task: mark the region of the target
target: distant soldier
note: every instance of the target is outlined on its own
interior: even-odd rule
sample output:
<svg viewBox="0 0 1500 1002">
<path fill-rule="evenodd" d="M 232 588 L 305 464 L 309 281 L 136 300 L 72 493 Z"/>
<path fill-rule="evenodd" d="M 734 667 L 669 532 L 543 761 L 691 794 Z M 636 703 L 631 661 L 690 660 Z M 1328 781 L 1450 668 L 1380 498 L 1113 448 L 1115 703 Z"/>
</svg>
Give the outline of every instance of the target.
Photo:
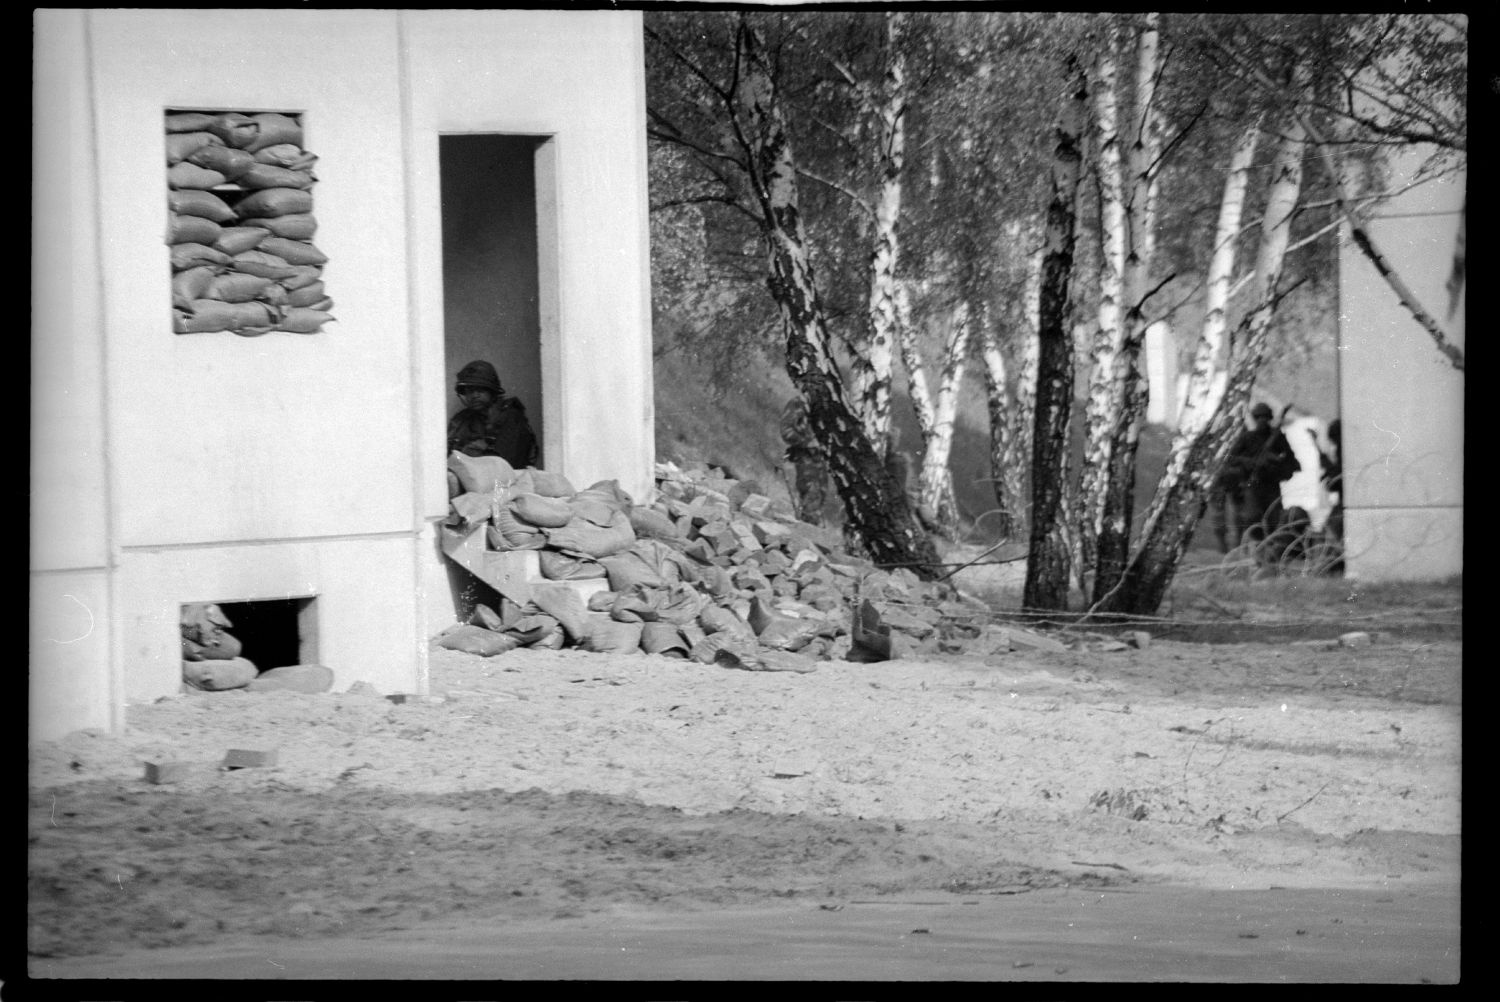
<svg viewBox="0 0 1500 1002">
<path fill-rule="evenodd" d="M 538 458 L 538 443 L 521 401 L 505 393 L 495 369 L 490 363 L 480 360 L 465 365 L 457 374 L 455 390 L 464 406 L 450 419 L 447 439 L 449 452 L 457 451 L 472 456 L 497 455 L 517 469 L 535 466 Z"/>
<path fill-rule="evenodd" d="M 806 403 L 799 394 L 788 401 L 783 410 L 780 425 L 780 434 L 785 447 L 785 459 L 794 465 L 793 503 L 799 520 L 815 525 L 822 525 L 827 493 L 828 471 L 825 456 L 811 429 Z"/>
<path fill-rule="evenodd" d="M 1248 532 L 1257 540 L 1265 538 L 1268 527 L 1265 523 L 1280 518 L 1280 484 L 1302 468 L 1284 434 L 1272 425 L 1274 413 L 1269 405 L 1260 401 L 1250 411 L 1255 426 L 1244 431 L 1235 442 L 1214 484 L 1214 492 L 1222 492 L 1225 534 L 1220 540 L 1221 549 L 1233 548 L 1242 542 Z"/>
</svg>

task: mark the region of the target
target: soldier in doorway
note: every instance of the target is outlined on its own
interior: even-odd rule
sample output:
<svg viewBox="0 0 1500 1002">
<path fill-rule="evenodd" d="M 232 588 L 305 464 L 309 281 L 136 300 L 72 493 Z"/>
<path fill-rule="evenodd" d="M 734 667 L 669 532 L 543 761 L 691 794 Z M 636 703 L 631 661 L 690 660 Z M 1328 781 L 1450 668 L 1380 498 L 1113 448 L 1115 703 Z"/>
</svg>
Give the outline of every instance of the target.
<svg viewBox="0 0 1500 1002">
<path fill-rule="evenodd" d="M 456 392 L 465 406 L 449 420 L 447 445 L 449 452 L 458 451 L 470 456 L 498 455 L 517 469 L 535 466 L 538 458 L 538 443 L 521 401 L 505 394 L 495 368 L 486 361 L 474 361 L 464 366 L 457 375 Z"/>
</svg>

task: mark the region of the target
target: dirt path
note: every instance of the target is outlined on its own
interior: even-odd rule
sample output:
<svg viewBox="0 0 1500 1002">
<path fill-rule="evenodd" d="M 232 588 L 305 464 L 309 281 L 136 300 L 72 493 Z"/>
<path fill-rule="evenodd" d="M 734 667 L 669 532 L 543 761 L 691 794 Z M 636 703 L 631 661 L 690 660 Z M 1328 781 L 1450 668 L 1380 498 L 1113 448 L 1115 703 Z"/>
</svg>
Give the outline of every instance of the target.
<svg viewBox="0 0 1500 1002">
<path fill-rule="evenodd" d="M 1370 646 L 1154 643 L 1142 651 L 1009 654 L 983 661 L 824 663 L 812 674 L 742 672 L 652 657 L 521 650 L 491 659 L 434 651 L 432 700 L 395 705 L 376 694 L 198 694 L 131 709 L 125 735 L 80 734 L 31 748 L 29 944 L 36 976 L 86 976 L 93 958 L 147 947 L 170 970 L 171 948 L 232 952 L 248 943 L 341 944 L 426 926 L 577 929 L 637 914 L 642 937 L 767 906 L 838 923 L 872 908 L 851 902 L 934 892 L 993 903 L 1174 885 L 1214 891 L 1326 894 L 1329 887 L 1439 911 L 1456 902 L 1460 808 L 1461 643 L 1379 639 Z M 276 749 L 274 768 L 224 771 L 215 767 L 229 748 Z M 194 763 L 182 781 L 158 787 L 142 781 L 142 760 Z M 1443 980 L 1456 970 L 1414 961 L 1405 973 Z"/>
</svg>

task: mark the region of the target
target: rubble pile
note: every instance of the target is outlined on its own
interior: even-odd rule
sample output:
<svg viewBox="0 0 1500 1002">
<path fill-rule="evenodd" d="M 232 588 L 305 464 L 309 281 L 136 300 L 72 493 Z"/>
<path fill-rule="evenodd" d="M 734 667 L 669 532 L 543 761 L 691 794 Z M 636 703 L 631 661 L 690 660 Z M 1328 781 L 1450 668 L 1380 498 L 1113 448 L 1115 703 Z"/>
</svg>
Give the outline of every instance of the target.
<svg viewBox="0 0 1500 1002">
<path fill-rule="evenodd" d="M 538 469 L 515 470 L 496 457 L 471 458 L 455 452 L 450 458 L 451 510 L 444 537 L 451 542 L 483 531 L 490 550 L 535 549 L 543 577 L 554 582 L 599 580 L 599 586 L 585 598 L 582 589 L 537 585 L 524 605 L 503 597 L 498 610 L 480 604 L 470 619 L 435 638 L 440 646 L 489 655 L 528 646 L 624 652 L 637 650 L 750 670 L 813 670 L 820 659 L 869 661 L 942 653 L 994 653 L 1009 650 L 1010 631 L 990 624 L 988 607 L 945 584 L 924 582 L 906 568 L 882 569 L 840 550 L 840 534 L 797 520 L 788 506 L 710 467 L 680 468 L 667 462 L 656 466 L 657 498 L 639 506 L 611 480 L 577 491 L 563 477 Z"/>
</svg>

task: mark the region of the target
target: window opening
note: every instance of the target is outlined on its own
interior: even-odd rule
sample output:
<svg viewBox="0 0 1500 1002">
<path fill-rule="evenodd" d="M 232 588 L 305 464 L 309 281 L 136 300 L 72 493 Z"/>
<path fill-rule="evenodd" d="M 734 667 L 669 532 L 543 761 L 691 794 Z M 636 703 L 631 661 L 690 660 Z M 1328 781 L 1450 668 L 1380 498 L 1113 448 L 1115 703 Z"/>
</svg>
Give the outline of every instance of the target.
<svg viewBox="0 0 1500 1002">
<path fill-rule="evenodd" d="M 268 600 L 183 603 L 180 613 L 184 681 L 196 688 L 218 690 L 244 687 L 261 673 L 274 668 L 318 663 L 316 602 L 314 597 Z"/>
<path fill-rule="evenodd" d="M 165 114 L 169 245 L 170 250 L 173 330 L 180 334 L 227 331 L 246 337 L 277 331 L 301 334 L 317 334 L 332 318 L 333 305 L 322 276 L 328 259 L 312 242 L 318 225 L 313 213 L 314 165 L 318 157 L 305 149 L 301 114 L 264 111 L 257 113 L 168 109 Z"/>
</svg>

